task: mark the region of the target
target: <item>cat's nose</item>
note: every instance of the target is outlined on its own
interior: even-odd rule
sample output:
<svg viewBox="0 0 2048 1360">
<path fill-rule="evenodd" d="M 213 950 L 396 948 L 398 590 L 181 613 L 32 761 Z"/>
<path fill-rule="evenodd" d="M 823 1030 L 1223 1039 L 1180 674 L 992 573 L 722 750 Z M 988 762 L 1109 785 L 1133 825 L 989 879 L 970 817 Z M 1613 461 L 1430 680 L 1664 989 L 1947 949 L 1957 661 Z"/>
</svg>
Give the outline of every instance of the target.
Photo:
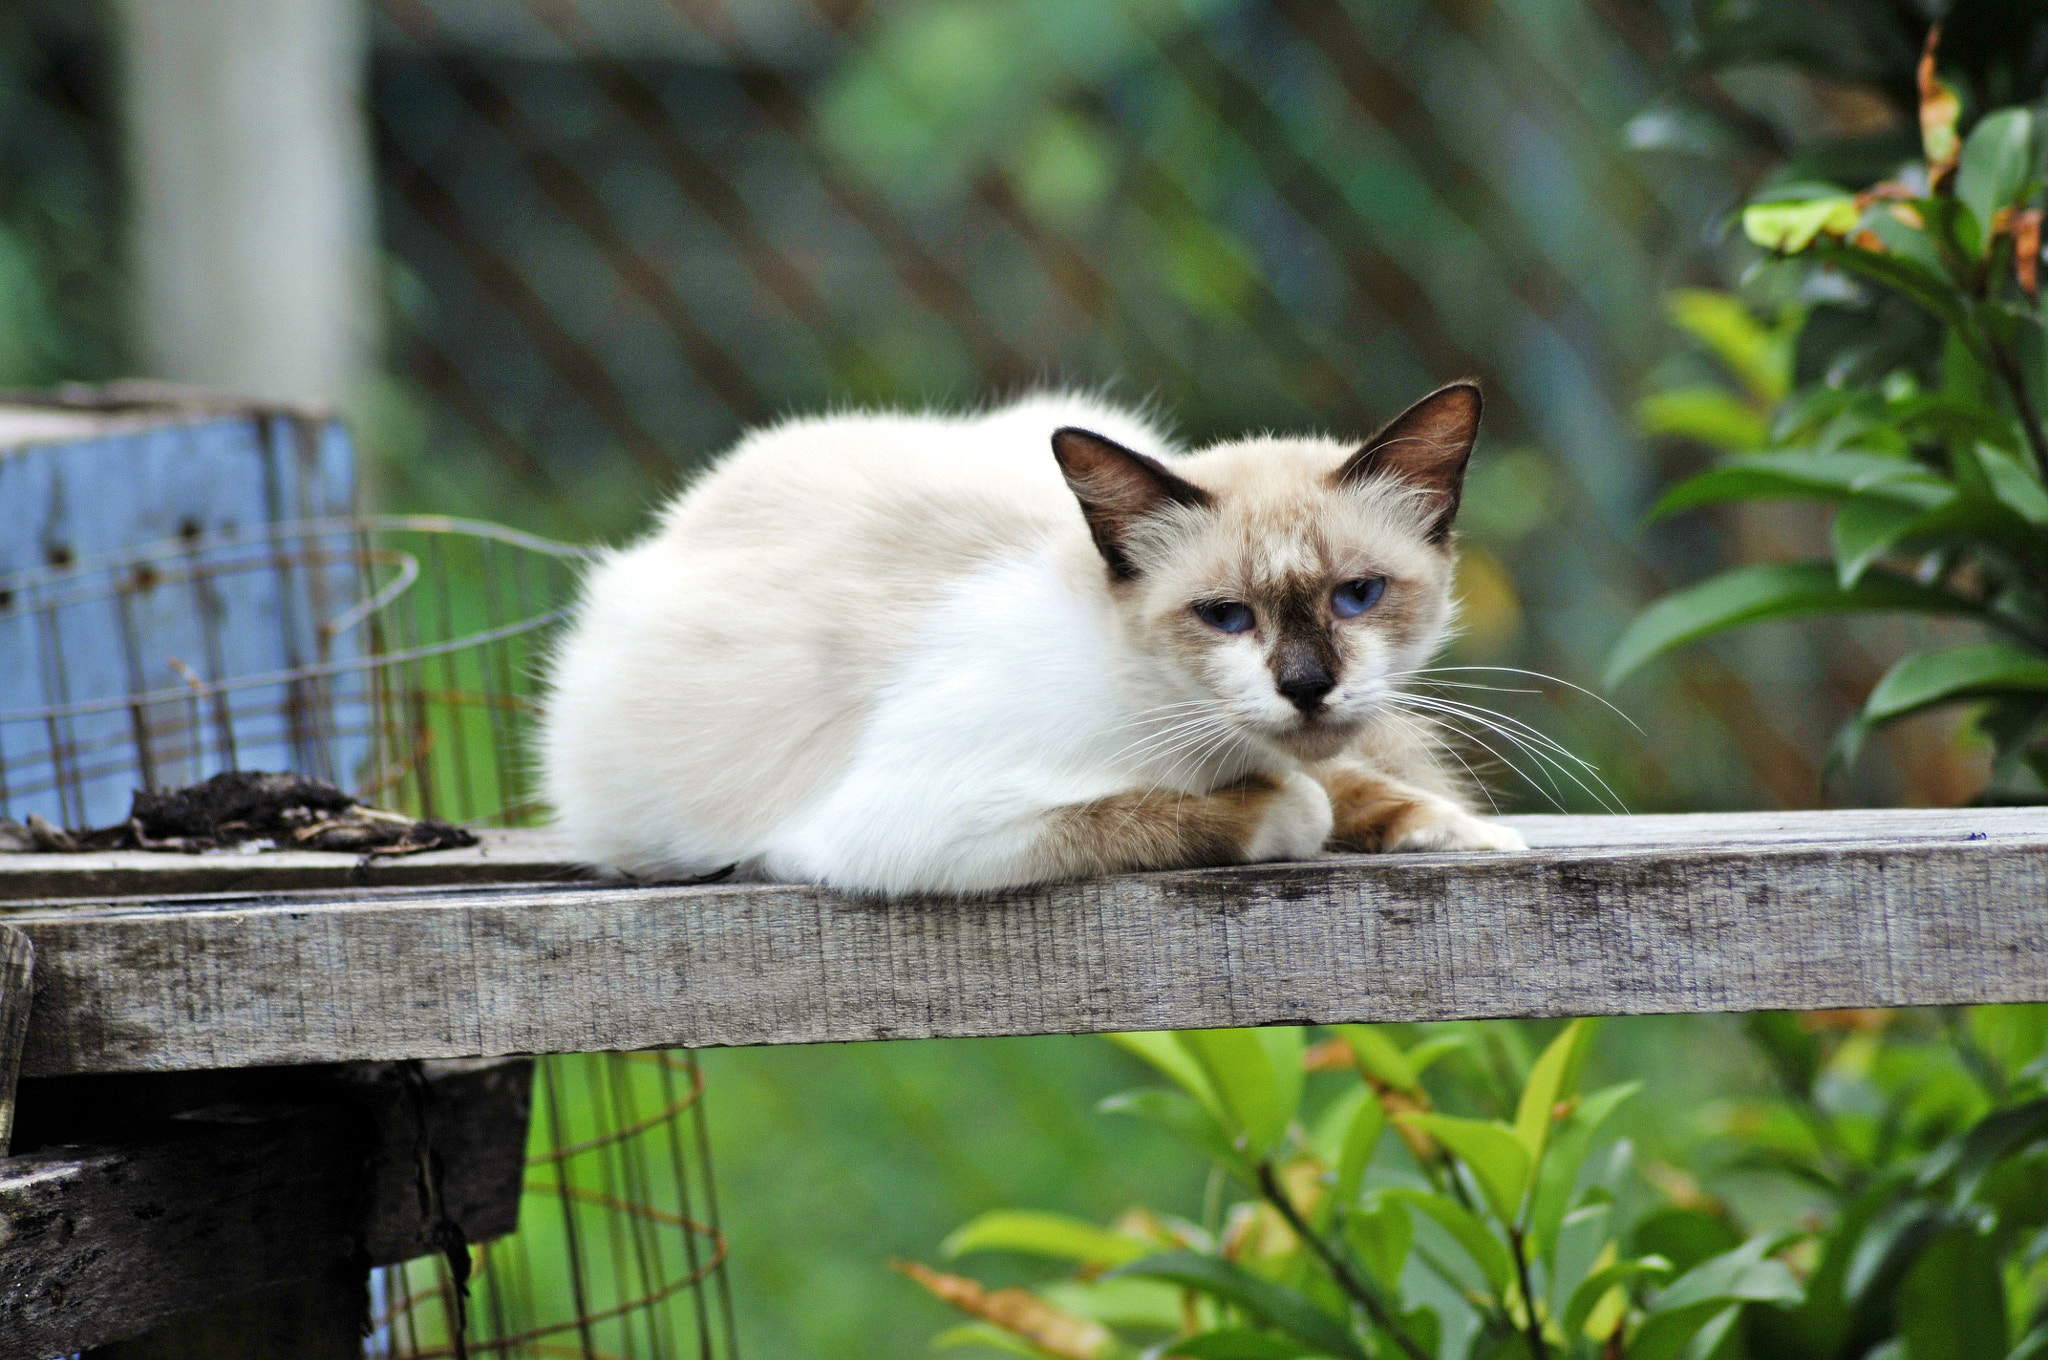
<svg viewBox="0 0 2048 1360">
<path fill-rule="evenodd" d="M 1304 714 L 1312 713 L 1335 686 L 1335 679 L 1319 665 L 1311 668 L 1283 673 L 1277 681 L 1277 690 Z"/>
</svg>

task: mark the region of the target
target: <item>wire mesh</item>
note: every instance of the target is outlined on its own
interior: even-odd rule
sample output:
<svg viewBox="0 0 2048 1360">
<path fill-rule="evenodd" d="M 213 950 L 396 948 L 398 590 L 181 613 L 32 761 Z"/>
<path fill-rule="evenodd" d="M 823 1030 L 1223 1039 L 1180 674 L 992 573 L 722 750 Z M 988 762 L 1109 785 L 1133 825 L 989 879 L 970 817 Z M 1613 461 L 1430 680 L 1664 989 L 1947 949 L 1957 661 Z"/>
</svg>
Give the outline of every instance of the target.
<svg viewBox="0 0 2048 1360">
<path fill-rule="evenodd" d="M 228 769 L 290 769 L 327 779 L 379 806 L 471 824 L 518 825 L 537 819 L 526 753 L 539 661 L 551 626 L 564 616 L 584 550 L 483 522 L 418 515 L 284 522 L 221 535 L 201 535 L 0 578 L 0 655 L 25 662 L 2 693 L 35 701 L 0 710 L 0 817 L 38 815 L 76 830 L 123 819 L 131 790 L 174 788 Z M 374 1271 L 368 1356 L 396 1360 L 447 1355 L 732 1360 L 738 1349 L 703 1104 L 703 1078 L 693 1054 L 682 1052 L 559 1056 L 540 1060 L 519 1232 L 475 1248 L 466 1310 L 446 1261 L 435 1257 Z"/>
<path fill-rule="evenodd" d="M 1712 230 L 1754 167 L 1640 154 L 1630 120 L 1679 69 L 1668 10 L 1648 0 L 1400 0 L 1121 0 L 1071 7 L 1026 0 L 522 0 L 374 0 L 371 112 L 385 243 L 407 281 L 393 308 L 394 368 L 435 434 L 421 458 L 468 459 L 529 522 L 615 530 L 691 465 L 768 415 L 850 402 L 980 401 L 1043 381 L 1114 382 L 1122 398 L 1154 401 L 1192 441 L 1269 426 L 1363 432 L 1436 382 L 1476 374 L 1488 383 L 1488 442 L 1464 524 L 1471 581 L 1464 660 L 1511 664 L 1591 684 L 1621 618 L 1665 588 L 1716 566 L 1721 544 L 1695 526 L 1641 527 L 1659 473 L 1634 431 L 1634 401 L 1670 345 L 1662 295 L 1674 280 L 1711 278 L 1725 250 Z M 1823 626 L 1808 640 L 1732 643 L 1759 656 L 1687 655 L 1652 701 L 1671 717 L 1642 742 L 1565 686 L 1549 687 L 1531 721 L 1604 766 L 1628 800 L 1651 806 L 1810 804 L 1818 795 L 1816 752 L 1902 640 L 1881 628 Z M 1955 782 L 1953 753 L 1902 751 L 1900 771 L 1854 774 L 1844 796 L 1891 802 Z M 1551 806 L 1533 780 L 1518 791 L 1533 809 Z M 1798 556 L 1804 539 L 1744 553 Z"/>
<path fill-rule="evenodd" d="M 693 1054 L 672 1054 L 598 1054 L 550 1059 L 540 1066 L 521 1226 L 518 1233 L 477 1250 L 477 1277 L 463 1302 L 445 1261 L 434 1257 L 378 1271 L 372 1280 L 372 1328 L 365 1353 L 373 1360 L 425 1360 L 456 1355 L 455 1319 L 466 1316 L 465 1350 L 468 1355 L 514 1357 L 576 1356 L 591 1360 L 665 1360 L 669 1357 L 736 1357 L 737 1341 L 702 1102 L 703 1079 Z"/>
</svg>

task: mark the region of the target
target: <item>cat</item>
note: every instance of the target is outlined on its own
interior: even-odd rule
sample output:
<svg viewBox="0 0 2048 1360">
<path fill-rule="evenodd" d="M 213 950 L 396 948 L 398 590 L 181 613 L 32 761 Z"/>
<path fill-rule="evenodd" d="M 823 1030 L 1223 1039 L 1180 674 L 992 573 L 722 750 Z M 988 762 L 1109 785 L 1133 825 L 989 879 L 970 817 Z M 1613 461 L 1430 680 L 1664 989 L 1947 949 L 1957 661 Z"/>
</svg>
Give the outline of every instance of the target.
<svg viewBox="0 0 2048 1360">
<path fill-rule="evenodd" d="M 1319 438 L 1256 437 L 1180 454 L 1143 417 L 1088 395 L 1044 392 L 977 415 L 846 413 L 795 419 L 751 433 L 667 506 L 650 536 L 597 562 L 554 658 L 538 747 L 545 794 L 579 858 L 635 877 L 689 877 L 737 864 L 743 874 L 883 894 L 969 894 L 1122 871 L 1313 857 L 1327 847 L 1364 851 L 1525 849 L 1513 831 L 1477 818 L 1421 727 L 1387 700 L 1439 648 L 1453 622 L 1454 519 L 1483 404 L 1478 386 L 1464 381 L 1429 394 L 1360 446 Z"/>
</svg>

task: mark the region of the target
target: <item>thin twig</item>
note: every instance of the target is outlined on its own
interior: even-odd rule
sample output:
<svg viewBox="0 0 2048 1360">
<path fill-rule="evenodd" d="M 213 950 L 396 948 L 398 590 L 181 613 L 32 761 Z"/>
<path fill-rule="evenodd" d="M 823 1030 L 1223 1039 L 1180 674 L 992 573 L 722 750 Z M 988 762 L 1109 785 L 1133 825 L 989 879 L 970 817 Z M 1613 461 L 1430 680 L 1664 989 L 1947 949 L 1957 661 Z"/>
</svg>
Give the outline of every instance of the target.
<svg viewBox="0 0 2048 1360">
<path fill-rule="evenodd" d="M 1548 1360 L 1548 1350 L 1537 1313 L 1525 1249 L 1523 1232 L 1510 1224 L 1508 1234 L 1517 1273 L 1526 1317 L 1526 1332 L 1534 1360 Z"/>
<path fill-rule="evenodd" d="M 1257 1170 L 1261 1191 L 1297 1235 L 1313 1249 L 1329 1269 L 1340 1288 L 1362 1306 L 1375 1325 L 1389 1335 L 1412 1360 L 1433 1360 L 1429 1353 L 1402 1328 L 1378 1295 L 1353 1273 L 1346 1262 L 1305 1222 L 1277 1180 L 1269 1160 L 1260 1160 Z"/>
<path fill-rule="evenodd" d="M 2048 436 L 2036 411 L 2022 375 L 2012 354 L 1987 328 L 1985 336 L 1993 367 L 2007 388 L 2019 413 L 2023 430 L 2033 454 L 2037 473 L 2048 478 Z"/>
</svg>

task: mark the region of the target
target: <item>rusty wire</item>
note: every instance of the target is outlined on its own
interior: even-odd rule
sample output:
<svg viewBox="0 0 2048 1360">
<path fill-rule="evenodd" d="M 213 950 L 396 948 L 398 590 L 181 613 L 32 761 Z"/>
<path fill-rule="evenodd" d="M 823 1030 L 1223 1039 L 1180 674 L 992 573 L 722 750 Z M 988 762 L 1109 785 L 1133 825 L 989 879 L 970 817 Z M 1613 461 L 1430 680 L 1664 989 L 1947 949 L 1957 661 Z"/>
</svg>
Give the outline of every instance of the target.
<svg viewBox="0 0 2048 1360">
<path fill-rule="evenodd" d="M 703 1079 L 693 1054 L 640 1053 L 551 1058 L 540 1071 L 521 1232 L 479 1250 L 467 1310 L 466 1353 L 476 1357 L 576 1356 L 584 1360 L 731 1360 L 739 1351 L 726 1271 L 727 1245 L 719 1220 L 702 1115 Z M 451 1331 L 457 1290 L 444 1262 L 435 1257 L 380 1271 L 375 1280 L 368 1360 L 439 1360 L 456 1354 Z M 553 1290 L 539 1283 L 552 1270 Z"/>
<path fill-rule="evenodd" d="M 752 13 L 725 0 L 520 0 L 529 45 L 513 55 L 478 36 L 453 0 L 378 0 L 380 82 L 372 106 L 394 254 L 414 262 L 458 324 L 402 317 L 398 355 L 449 426 L 554 512 L 573 476 L 616 460 L 640 480 L 624 500 L 665 485 L 763 415 L 863 400 L 987 399 L 1036 381 L 1112 379 L 1126 399 L 1154 399 L 1204 434 L 1270 421 L 1364 433 L 1425 383 L 1472 375 L 1488 380 L 1490 440 L 1546 447 L 1567 505 L 1555 534 L 1580 563 L 1571 596 L 1651 597 L 1700 566 L 1647 548 L 1600 460 L 1575 457 L 1593 427 L 1623 432 L 1650 358 L 1661 284 L 1696 247 L 1684 190 L 1624 147 L 1623 128 L 1587 90 L 1657 83 L 1671 60 L 1662 20 L 1643 0 L 1594 0 L 1547 10 L 1435 0 L 1374 7 L 1351 0 L 1254 0 L 1212 7 L 1112 2 L 1099 11 L 1136 41 L 1108 68 L 1068 52 L 1017 118 L 1066 118 L 1101 149 L 1113 187 L 1085 219 L 1049 210 L 1033 188 L 1028 137 L 974 143 L 952 161 L 939 134 L 931 176 L 909 188 L 849 140 L 829 103 L 837 76 L 855 70 L 915 115 L 926 97 L 890 36 L 914 6 L 795 0 L 777 7 L 781 49 L 767 45 Z M 1780 759 L 1823 714 L 1716 679 L 1716 721 L 1771 740 L 1732 742 L 1757 789 L 1799 803 L 1802 772 Z M 1595 662 L 1563 623 L 1516 661 L 1580 676 Z M 1419 228 L 1388 221 L 1373 200 L 1384 184 L 1420 204 Z M 608 23 L 626 10 L 670 47 L 629 48 Z M 1639 243 L 1641 279 L 1609 266 L 1606 246 Z M 1206 302 L 1182 295 L 1191 260 L 1205 273 Z M 1545 389 L 1561 364 L 1579 384 L 1568 399 Z M 1848 654 L 1831 648 L 1814 665 L 1838 675 Z"/>
<path fill-rule="evenodd" d="M 31 663 L 39 704 L 0 711 L 0 817 L 39 815 L 75 829 L 119 821 L 131 790 L 173 788 L 228 768 L 289 768 L 323 777 L 376 804 L 473 824 L 516 825 L 536 820 L 529 769 L 537 664 L 550 627 L 564 615 L 585 550 L 488 523 L 431 516 L 382 516 L 279 523 L 210 536 L 202 534 L 0 578 L 0 648 Z M 698 1066 L 693 1054 L 583 1054 L 541 1059 L 519 1232 L 475 1249 L 465 1346 L 468 1356 L 731 1360 L 738 1354 Z M 438 1256 L 375 1272 L 369 1358 L 403 1360 L 454 1355 L 455 1282 Z"/>
</svg>

